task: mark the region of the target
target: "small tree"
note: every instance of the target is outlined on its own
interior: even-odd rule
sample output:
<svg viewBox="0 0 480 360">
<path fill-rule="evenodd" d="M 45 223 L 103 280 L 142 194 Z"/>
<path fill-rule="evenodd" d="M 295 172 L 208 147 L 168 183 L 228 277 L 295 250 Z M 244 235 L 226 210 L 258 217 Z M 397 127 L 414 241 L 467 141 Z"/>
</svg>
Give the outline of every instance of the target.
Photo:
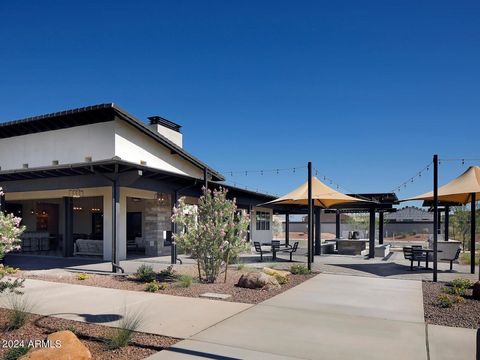
<svg viewBox="0 0 480 360">
<path fill-rule="evenodd" d="M 0 211 L 0 261 L 4 258 L 5 254 L 20 247 L 20 237 L 26 227 L 20 225 L 22 219 L 11 214 L 6 214 L 2 211 Z M 18 287 L 22 286 L 23 281 L 17 279 L 13 280 L 3 280 L 5 276 L 12 273 L 12 269 L 4 266 L 0 264 L 0 294 L 7 289 L 13 292 L 16 292 Z M 4 195 L 3 189 L 0 186 L 0 196 Z"/>
<path fill-rule="evenodd" d="M 185 203 L 185 198 L 181 198 L 173 210 L 172 220 L 180 231 L 173 235 L 174 240 L 195 258 L 197 262 L 199 280 L 204 280 L 209 283 L 213 283 L 220 273 L 222 266 L 225 265 L 225 282 L 227 277 L 228 262 L 231 257 L 235 257 L 247 248 L 246 241 L 246 236 L 249 223 L 249 217 L 244 210 L 237 211 L 236 200 L 227 200 L 227 190 L 222 188 L 212 191 L 203 189 L 203 195 L 199 200 L 198 206 L 189 205 Z"/>
</svg>

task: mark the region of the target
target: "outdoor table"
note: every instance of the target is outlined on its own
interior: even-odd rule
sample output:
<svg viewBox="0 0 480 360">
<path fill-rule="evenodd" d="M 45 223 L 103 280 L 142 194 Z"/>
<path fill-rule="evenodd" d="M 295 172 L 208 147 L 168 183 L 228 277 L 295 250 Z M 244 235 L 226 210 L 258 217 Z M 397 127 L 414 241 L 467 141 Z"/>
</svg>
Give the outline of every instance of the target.
<svg viewBox="0 0 480 360">
<path fill-rule="evenodd" d="M 261 244 L 264 245 L 271 246 L 272 250 L 273 258 L 273 260 L 276 260 L 276 252 L 274 248 L 273 247 L 273 243 L 271 242 L 269 243 L 265 243 Z M 284 246 L 282 247 L 287 247 L 286 243 L 280 243 L 279 245 L 280 247 Z"/>
<path fill-rule="evenodd" d="M 426 257 L 426 260 L 425 269 L 432 269 L 428 267 L 429 259 L 429 254 L 434 252 L 434 250 L 432 249 L 418 249 L 425 253 Z M 437 250 L 437 253 L 441 253 L 443 251 L 441 250 Z"/>
</svg>

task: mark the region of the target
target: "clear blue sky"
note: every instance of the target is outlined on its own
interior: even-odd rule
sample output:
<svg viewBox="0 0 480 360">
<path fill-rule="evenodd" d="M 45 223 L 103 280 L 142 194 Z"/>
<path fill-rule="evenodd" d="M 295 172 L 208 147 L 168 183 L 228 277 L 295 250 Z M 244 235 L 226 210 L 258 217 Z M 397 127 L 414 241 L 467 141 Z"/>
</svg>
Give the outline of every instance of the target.
<svg viewBox="0 0 480 360">
<path fill-rule="evenodd" d="M 303 166 L 309 159 L 324 174 L 354 192 L 385 192 L 407 180 L 430 161 L 433 153 L 446 157 L 480 157 L 478 138 L 480 128 L 480 1 L 466 1 L 127 1 L 111 1 L 1 1 L 0 6 L 0 122 L 104 102 L 114 102 L 141 119 L 156 113 L 183 125 L 185 148 L 220 171 Z M 303 169 L 295 172 L 230 177 L 230 181 L 283 194 L 303 181 L 306 175 Z M 400 198 L 429 190 L 431 182 L 430 173 L 400 192 Z M 449 180 L 467 168 L 456 163 L 441 163 L 440 182 Z"/>
</svg>

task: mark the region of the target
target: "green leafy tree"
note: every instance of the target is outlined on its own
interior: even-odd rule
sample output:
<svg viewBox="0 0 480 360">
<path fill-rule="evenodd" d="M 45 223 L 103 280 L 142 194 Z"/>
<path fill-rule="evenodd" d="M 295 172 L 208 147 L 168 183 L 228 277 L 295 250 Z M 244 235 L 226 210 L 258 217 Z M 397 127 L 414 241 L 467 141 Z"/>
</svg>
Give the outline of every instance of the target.
<svg viewBox="0 0 480 360">
<path fill-rule="evenodd" d="M 226 282 L 229 259 L 237 257 L 241 252 L 247 249 L 246 235 L 249 224 L 249 217 L 244 210 L 238 211 L 235 199 L 231 200 L 227 199 L 227 189 L 221 189 L 212 191 L 203 189 L 204 193 L 200 198 L 197 206 L 185 204 L 185 198 L 181 198 L 173 210 L 172 220 L 177 226 L 178 231 L 173 237 L 176 242 L 196 259 L 197 263 L 199 280 L 214 283 L 221 271 L 221 267 L 225 266 L 225 280 Z"/>
</svg>

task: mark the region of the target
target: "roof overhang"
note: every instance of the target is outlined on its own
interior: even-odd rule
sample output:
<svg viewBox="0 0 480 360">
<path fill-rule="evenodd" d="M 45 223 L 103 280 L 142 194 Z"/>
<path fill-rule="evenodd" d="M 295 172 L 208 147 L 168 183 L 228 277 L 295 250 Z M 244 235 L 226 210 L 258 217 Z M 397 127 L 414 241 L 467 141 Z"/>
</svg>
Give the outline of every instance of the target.
<svg viewBox="0 0 480 360">
<path fill-rule="evenodd" d="M 135 128 L 158 142 L 169 149 L 171 153 L 179 156 L 201 169 L 207 168 L 207 169 L 213 181 L 221 181 L 225 180 L 224 176 L 212 168 L 169 140 L 164 136 L 151 130 L 146 124 L 128 113 L 113 103 L 107 103 L 48 114 L 2 123 L 0 125 L 0 139 L 62 129 L 79 126 L 112 121 L 119 119 L 126 122 Z"/>
</svg>

